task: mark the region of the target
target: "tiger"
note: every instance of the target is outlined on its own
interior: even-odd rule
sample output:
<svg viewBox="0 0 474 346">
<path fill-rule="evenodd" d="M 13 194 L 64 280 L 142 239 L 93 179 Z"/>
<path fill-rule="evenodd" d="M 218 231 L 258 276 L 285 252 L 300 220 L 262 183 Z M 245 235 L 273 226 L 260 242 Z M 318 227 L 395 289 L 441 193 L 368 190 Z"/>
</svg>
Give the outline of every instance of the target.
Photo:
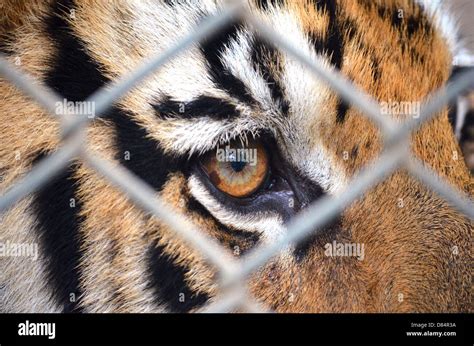
<svg viewBox="0 0 474 346">
<path fill-rule="evenodd" d="M 154 195 L 196 227 L 196 231 L 216 242 L 236 262 L 259 247 L 276 242 L 287 234 L 289 221 L 325 197 L 340 198 L 360 171 L 369 168 L 383 152 L 384 138 L 378 126 L 287 51 L 259 35 L 243 17 L 235 16 L 219 29 L 179 52 L 100 114 L 93 116 L 84 130 L 86 150 L 125 169 L 152 188 Z M 123 191 L 78 157 L 44 184 L 1 213 L 0 238 L 3 254 L 0 258 L 0 308 L 1 312 L 128 313 L 168 312 L 181 313 L 202 311 L 222 296 L 218 270 L 191 244 L 177 235 L 171 226 L 139 207 Z M 273 312 L 472 312 L 472 220 L 401 168 L 386 176 L 322 227 L 297 244 L 290 244 L 247 277 L 243 285 L 255 302 Z M 455 21 L 440 1 L 406 0 L 250 0 L 237 2 L 260 23 L 271 28 L 275 35 L 331 73 L 337 73 L 380 104 L 420 103 L 449 81 L 461 48 Z M 94 93 L 131 74 L 149 58 L 164 53 L 235 2 L 216 0 L 50 0 L 39 2 L 2 0 L 1 39 L 0 51 L 13 66 L 62 97 L 65 105 L 82 102 Z M 3 195 L 39 163 L 60 148 L 63 138 L 61 120 L 48 112 L 2 76 L 0 83 L 0 190 Z M 451 127 L 446 106 L 409 138 L 412 154 L 459 192 L 471 197 L 474 185 Z M 9 256 L 7 250 L 20 245 L 35 245 L 35 256 Z M 391 111 L 384 115 L 398 125 L 415 114 Z M 337 252 L 339 244 L 357 244 L 357 255 Z"/>
</svg>

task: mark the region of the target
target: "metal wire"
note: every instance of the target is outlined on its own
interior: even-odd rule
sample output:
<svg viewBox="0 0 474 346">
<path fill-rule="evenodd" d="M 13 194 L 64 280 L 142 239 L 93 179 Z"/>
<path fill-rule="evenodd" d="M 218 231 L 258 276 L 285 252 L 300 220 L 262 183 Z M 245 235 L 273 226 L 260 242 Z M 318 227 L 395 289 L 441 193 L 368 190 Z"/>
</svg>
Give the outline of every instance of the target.
<svg viewBox="0 0 474 346">
<path fill-rule="evenodd" d="M 144 79 L 162 66 L 172 58 L 190 46 L 199 42 L 215 33 L 235 17 L 242 11 L 242 3 L 236 3 L 228 6 L 223 12 L 216 16 L 211 17 L 206 20 L 192 33 L 178 42 L 176 45 L 160 53 L 144 62 L 135 70 L 129 75 L 113 83 L 110 87 L 99 89 L 85 101 L 95 105 L 95 113 L 99 116 L 102 114 L 125 94 Z M 68 136 L 71 131 L 76 131 L 78 127 L 83 126 L 90 120 L 90 117 L 82 116 L 75 119 L 65 130 L 64 136 Z"/>
<path fill-rule="evenodd" d="M 315 61 L 298 49 L 290 42 L 275 34 L 272 29 L 255 18 L 246 11 L 245 16 L 247 21 L 259 35 L 266 39 L 271 44 L 289 53 L 304 65 L 319 78 L 326 83 L 333 89 L 349 104 L 353 105 L 361 111 L 380 128 L 385 136 L 389 136 L 393 135 L 395 127 L 395 123 L 392 119 L 382 116 L 378 103 L 371 97 L 366 94 L 362 91 L 354 88 L 352 84 L 341 74 L 333 70 L 330 70 L 320 62 Z"/>
<path fill-rule="evenodd" d="M 86 100 L 95 104 L 96 114 L 100 116 L 127 92 L 173 57 L 192 45 L 219 31 L 227 23 L 237 16 L 241 16 L 256 33 L 275 46 L 287 52 L 333 89 L 346 101 L 360 110 L 364 115 L 378 126 L 384 136 L 384 150 L 377 160 L 368 165 L 348 184 L 349 188 L 336 198 L 326 197 L 309 206 L 289 223 L 286 235 L 280 240 L 253 250 L 239 262 L 214 240 L 198 230 L 185 216 L 177 214 L 163 201 L 151 187 L 120 165 L 111 163 L 89 152 L 84 142 L 85 134 L 84 129 L 90 119 L 86 113 L 73 119 L 55 112 L 55 104 L 59 97 L 8 62 L 7 58 L 0 55 L 0 74 L 49 112 L 60 118 L 63 134 L 63 145 L 53 154 L 43 159 L 0 197 L 0 212 L 4 211 L 19 200 L 32 193 L 49 181 L 73 159 L 80 157 L 84 162 L 124 192 L 135 204 L 165 223 L 218 270 L 221 293 L 200 312 L 221 312 L 239 309 L 255 312 L 269 311 L 249 294 L 245 282 L 246 278 L 286 248 L 295 245 L 320 229 L 334 217 L 397 169 L 404 168 L 412 175 L 435 192 L 467 217 L 474 219 L 474 202 L 445 182 L 412 155 L 409 149 L 410 135 L 433 117 L 444 107 L 464 91 L 474 81 L 474 70 L 461 76 L 449 85 L 432 94 L 422 108 L 419 118 L 398 124 L 390 118 L 382 116 L 379 105 L 372 97 L 357 89 L 341 74 L 328 68 L 319 61 L 315 61 L 289 42 L 274 33 L 271 28 L 259 21 L 249 13 L 239 1 L 229 1 L 229 6 L 220 13 L 201 24 L 198 28 L 169 49 L 147 60 L 128 76 L 99 90 Z"/>
<path fill-rule="evenodd" d="M 28 96 L 35 101 L 51 114 L 55 114 L 56 112 L 55 106 L 57 101 L 61 100 L 61 97 L 51 90 L 43 86 L 34 79 L 26 74 L 21 72 L 15 68 L 13 64 L 10 63 L 4 55 L 0 53 L 0 75 L 12 82 L 15 86 L 21 90 Z"/>
<path fill-rule="evenodd" d="M 243 259 L 243 264 L 240 272 L 229 279 L 234 283 L 244 279 L 248 275 L 275 256 L 291 244 L 296 244 L 304 240 L 310 234 L 314 235 L 318 233 L 324 225 L 330 221 L 369 189 L 381 181 L 388 175 L 394 171 L 406 155 L 406 151 L 398 147 L 381 155 L 375 164 L 370 165 L 362 172 L 348 185 L 352 186 L 339 196 L 335 197 L 324 197 L 313 203 L 289 222 L 285 237 L 273 243 L 254 250 Z"/>
<path fill-rule="evenodd" d="M 115 165 L 97 157 L 90 153 L 84 152 L 83 155 L 85 162 L 123 191 L 131 199 L 142 208 L 158 218 L 169 226 L 184 240 L 189 242 L 198 250 L 215 266 L 225 275 L 233 275 L 236 265 L 227 252 L 213 240 L 200 232 L 184 217 L 175 212 L 160 199 L 155 196 L 156 192 L 144 182 L 120 165 Z"/>
<path fill-rule="evenodd" d="M 474 220 L 474 203 L 468 196 L 464 196 L 461 192 L 457 192 L 448 184 L 444 181 L 432 171 L 424 166 L 421 161 L 412 156 L 407 159 L 405 164 L 409 172 L 427 186 L 442 197 L 456 209 L 470 218 Z"/>
<path fill-rule="evenodd" d="M 40 187 L 56 176 L 62 169 L 66 168 L 68 164 L 82 149 L 82 137 L 74 136 L 64 142 L 63 146 L 51 155 L 38 162 L 36 166 L 32 168 L 30 172 L 2 195 L 0 199 L 0 212 L 1 212 L 8 208 L 13 204 L 21 199 L 34 192 Z"/>
</svg>

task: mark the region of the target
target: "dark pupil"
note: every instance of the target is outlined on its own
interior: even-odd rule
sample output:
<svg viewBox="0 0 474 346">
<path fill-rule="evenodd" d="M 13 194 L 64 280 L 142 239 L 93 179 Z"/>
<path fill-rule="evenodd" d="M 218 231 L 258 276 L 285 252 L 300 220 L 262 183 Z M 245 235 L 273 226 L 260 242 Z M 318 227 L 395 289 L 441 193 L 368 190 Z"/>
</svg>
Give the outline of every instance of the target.
<svg viewBox="0 0 474 346">
<path fill-rule="evenodd" d="M 231 166 L 234 171 L 238 172 L 242 171 L 245 167 L 247 163 L 244 161 L 233 161 L 232 163 L 231 161 Z"/>
</svg>

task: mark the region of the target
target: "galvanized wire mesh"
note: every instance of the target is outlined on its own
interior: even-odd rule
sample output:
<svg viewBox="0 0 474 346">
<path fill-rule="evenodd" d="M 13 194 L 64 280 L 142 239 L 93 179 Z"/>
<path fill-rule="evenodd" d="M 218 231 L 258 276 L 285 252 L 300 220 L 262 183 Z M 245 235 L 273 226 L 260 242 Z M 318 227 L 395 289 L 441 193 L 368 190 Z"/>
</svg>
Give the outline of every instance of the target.
<svg viewBox="0 0 474 346">
<path fill-rule="evenodd" d="M 411 134 L 470 86 L 474 78 L 474 70 L 462 75 L 447 86 L 432 94 L 423 105 L 419 117 L 400 124 L 381 114 L 378 102 L 360 90 L 356 89 L 347 79 L 336 71 L 327 69 L 321 62 L 314 60 L 275 33 L 267 26 L 256 19 L 240 3 L 232 3 L 218 14 L 204 22 L 194 31 L 171 48 L 149 59 L 132 73 L 109 86 L 99 90 L 85 101 L 95 103 L 95 113 L 100 116 L 118 99 L 173 57 L 193 44 L 201 41 L 220 30 L 228 22 L 237 18 L 244 20 L 256 33 L 271 44 L 289 53 L 334 90 L 347 102 L 357 108 L 380 129 L 384 139 L 384 149 L 379 157 L 354 177 L 346 190 L 336 198 L 324 197 L 305 209 L 288 224 L 286 235 L 274 243 L 260 246 L 238 260 L 229 255 L 221 245 L 201 232 L 183 215 L 178 215 L 158 197 L 153 189 L 122 166 L 102 159 L 87 149 L 84 140 L 84 130 L 90 118 L 90 114 L 82 114 L 72 119 L 56 112 L 55 105 L 61 98 L 50 90 L 34 82 L 30 77 L 16 69 L 5 57 L 0 56 L 0 73 L 54 116 L 60 116 L 63 140 L 60 148 L 33 167 L 30 172 L 8 189 L 0 198 L 0 212 L 4 211 L 22 198 L 34 192 L 68 165 L 70 160 L 78 157 L 124 192 L 134 203 L 164 222 L 192 247 L 199 251 L 219 272 L 221 294 L 214 301 L 203 308 L 203 312 L 230 311 L 236 309 L 252 311 L 266 311 L 265 307 L 255 301 L 247 291 L 245 279 L 258 268 L 266 263 L 287 246 L 296 244 L 322 227 L 357 199 L 396 170 L 403 168 L 442 197 L 455 208 L 474 220 L 474 203 L 472 199 L 451 187 L 411 154 L 409 140 Z"/>
</svg>

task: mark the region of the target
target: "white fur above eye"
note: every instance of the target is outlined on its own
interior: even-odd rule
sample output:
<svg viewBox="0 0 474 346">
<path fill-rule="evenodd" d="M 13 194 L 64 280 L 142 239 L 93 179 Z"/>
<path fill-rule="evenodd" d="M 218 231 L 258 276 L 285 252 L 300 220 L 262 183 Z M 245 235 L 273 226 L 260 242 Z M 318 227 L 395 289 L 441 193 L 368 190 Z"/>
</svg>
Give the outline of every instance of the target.
<svg viewBox="0 0 474 346">
<path fill-rule="evenodd" d="M 255 120 L 244 116 L 233 121 L 219 120 L 212 120 L 206 117 L 194 119 L 167 119 L 165 126 L 157 127 L 152 135 L 159 140 L 165 150 L 179 155 L 188 154 L 202 154 L 214 148 L 219 144 L 225 143 L 244 134 L 248 134 L 255 137 L 263 126 Z"/>
</svg>

